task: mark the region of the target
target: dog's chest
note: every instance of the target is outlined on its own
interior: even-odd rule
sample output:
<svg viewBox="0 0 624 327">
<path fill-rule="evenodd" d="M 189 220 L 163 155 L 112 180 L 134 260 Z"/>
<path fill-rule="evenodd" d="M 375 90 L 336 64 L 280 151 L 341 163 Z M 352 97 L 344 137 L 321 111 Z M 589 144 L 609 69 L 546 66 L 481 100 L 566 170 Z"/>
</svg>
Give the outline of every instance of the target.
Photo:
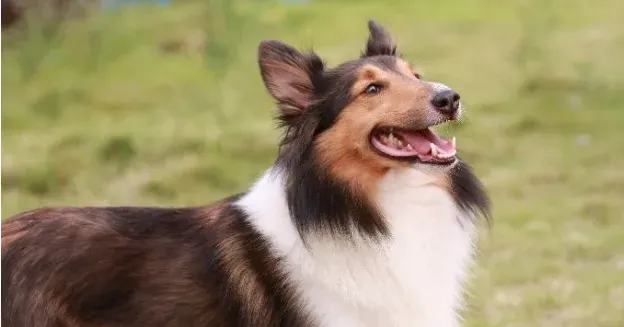
<svg viewBox="0 0 624 327">
<path fill-rule="evenodd" d="M 276 250 L 282 254 L 291 280 L 298 286 L 305 305 L 321 325 L 330 327 L 369 326 L 390 326 L 446 327 L 457 326 L 456 310 L 461 306 L 461 286 L 472 251 L 473 226 L 469 219 L 462 217 L 449 194 L 441 188 L 424 183 L 423 176 L 406 176 L 402 174 L 393 174 L 386 177 L 379 190 L 379 207 L 390 226 L 391 237 L 378 244 L 369 243 L 361 240 L 355 242 L 330 240 L 321 236 L 310 239 L 307 249 L 297 238 L 296 230 L 288 224 L 288 215 L 278 221 L 273 210 L 271 221 L 257 221 L 259 227 L 269 236 Z M 262 206 L 275 208 L 279 204 L 263 201 Z"/>
<path fill-rule="evenodd" d="M 470 221 L 461 217 L 453 202 L 446 192 L 433 186 L 411 188 L 403 182 L 396 180 L 381 186 L 389 188 L 381 191 L 381 209 L 390 223 L 392 237 L 378 245 L 359 242 L 354 245 L 333 243 L 319 241 L 312 244 L 312 252 L 305 251 L 295 260 L 301 264 L 294 269 L 301 277 L 302 292 L 308 303 L 325 326 L 456 326 L 456 310 L 460 307 L 461 285 L 472 250 L 471 234 L 473 229 Z"/>
</svg>

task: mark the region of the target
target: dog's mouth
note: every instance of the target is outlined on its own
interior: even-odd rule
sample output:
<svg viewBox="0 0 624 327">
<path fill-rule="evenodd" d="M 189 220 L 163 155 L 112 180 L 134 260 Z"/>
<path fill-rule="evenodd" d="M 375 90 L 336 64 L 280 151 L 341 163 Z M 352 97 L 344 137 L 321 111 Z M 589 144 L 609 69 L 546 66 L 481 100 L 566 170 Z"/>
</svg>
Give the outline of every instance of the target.
<svg viewBox="0 0 624 327">
<path fill-rule="evenodd" d="M 419 130 L 410 130 L 388 127 L 382 127 L 374 130 L 371 135 L 371 143 L 374 148 L 384 156 L 399 160 L 415 160 L 419 162 L 428 164 L 445 165 L 454 163 L 456 159 L 456 140 L 454 136 L 452 140 L 446 140 L 437 135 L 431 128 L 427 128 Z"/>
</svg>

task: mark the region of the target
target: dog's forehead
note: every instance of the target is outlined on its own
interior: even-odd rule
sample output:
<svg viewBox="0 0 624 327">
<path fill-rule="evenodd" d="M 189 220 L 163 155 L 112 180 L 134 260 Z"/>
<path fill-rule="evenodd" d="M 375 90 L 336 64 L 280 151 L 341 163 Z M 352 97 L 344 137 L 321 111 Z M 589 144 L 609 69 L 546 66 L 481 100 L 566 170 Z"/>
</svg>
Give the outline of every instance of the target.
<svg viewBox="0 0 624 327">
<path fill-rule="evenodd" d="M 401 58 L 394 56 L 386 55 L 388 56 L 382 56 L 366 57 L 346 62 L 338 66 L 329 73 L 334 77 L 356 79 L 359 77 L 366 76 L 367 71 L 372 71 L 393 73 L 397 73 L 410 76 L 414 74 L 410 64 Z"/>
<path fill-rule="evenodd" d="M 361 63 L 359 69 L 360 76 L 372 76 L 367 72 L 371 71 L 374 72 L 399 74 L 407 76 L 412 76 L 414 73 L 412 69 L 411 65 L 401 58 L 393 56 L 374 56 L 376 57 L 363 58 Z"/>
<path fill-rule="evenodd" d="M 395 71 L 397 68 L 397 64 L 400 59 L 394 56 L 376 56 L 372 57 L 367 57 L 362 59 L 362 66 L 371 66 L 369 65 L 375 66 L 380 69 L 388 71 Z"/>
</svg>

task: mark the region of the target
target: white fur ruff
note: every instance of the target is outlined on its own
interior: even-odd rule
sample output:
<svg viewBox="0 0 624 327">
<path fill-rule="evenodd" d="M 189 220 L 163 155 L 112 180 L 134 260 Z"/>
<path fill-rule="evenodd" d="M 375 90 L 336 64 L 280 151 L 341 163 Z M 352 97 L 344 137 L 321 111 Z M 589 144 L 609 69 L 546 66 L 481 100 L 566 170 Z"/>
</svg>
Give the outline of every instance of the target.
<svg viewBox="0 0 624 327">
<path fill-rule="evenodd" d="M 270 242 L 274 253 L 284 258 L 290 279 L 298 286 L 304 303 L 321 326 L 332 327 L 380 326 L 454 327 L 460 325 L 458 311 L 462 305 L 462 287 L 473 252 L 475 229 L 469 217 L 458 209 L 449 193 L 432 182 L 432 177 L 415 169 L 390 171 L 379 185 L 377 204 L 389 224 L 392 237 L 377 245 L 358 238 L 353 242 L 333 239 L 326 235 L 312 235 L 309 240 L 309 248 L 305 248 L 289 215 L 282 178 L 278 173 L 267 172 L 238 203 L 249 215 L 251 222 Z"/>
</svg>

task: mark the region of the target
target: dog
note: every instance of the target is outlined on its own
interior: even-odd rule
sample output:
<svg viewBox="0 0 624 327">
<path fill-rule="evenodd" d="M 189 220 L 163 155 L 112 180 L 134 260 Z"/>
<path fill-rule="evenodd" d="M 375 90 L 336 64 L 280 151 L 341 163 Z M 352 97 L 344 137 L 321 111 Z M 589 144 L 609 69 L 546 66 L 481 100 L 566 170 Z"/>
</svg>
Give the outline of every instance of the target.
<svg viewBox="0 0 624 327">
<path fill-rule="evenodd" d="M 247 191 L 206 206 L 181 208 L 139 207 L 80 207 L 42 208 L 18 214 L 2 223 L 2 324 L 7 327 L 32 326 L 390 326 L 447 327 L 460 326 L 463 301 L 463 287 L 473 256 L 480 221 L 490 221 L 488 194 L 469 166 L 457 155 L 455 140 L 442 139 L 432 127 L 459 119 L 463 110 L 458 93 L 445 85 L 424 80 L 401 56 L 393 39 L 384 27 L 371 19 L 366 47 L 359 57 L 330 69 L 314 51 L 303 52 L 279 41 L 263 40 L 258 47 L 259 70 L 267 90 L 276 102 L 277 119 L 283 131 L 275 163 L 264 172 Z"/>
</svg>

